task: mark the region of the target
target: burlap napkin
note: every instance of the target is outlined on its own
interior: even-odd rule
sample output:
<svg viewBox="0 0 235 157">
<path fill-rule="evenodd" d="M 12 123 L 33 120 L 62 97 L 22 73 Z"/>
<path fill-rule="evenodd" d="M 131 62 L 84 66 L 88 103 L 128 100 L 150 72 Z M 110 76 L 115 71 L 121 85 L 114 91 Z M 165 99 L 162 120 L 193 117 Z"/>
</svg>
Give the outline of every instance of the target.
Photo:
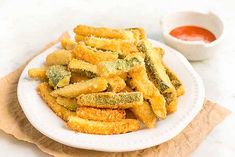
<svg viewBox="0 0 235 157">
<path fill-rule="evenodd" d="M 16 88 L 17 90 L 17 83 L 22 70 L 23 70 L 24 66 L 23 66 L 1 79 L 0 80 L 0 129 L 6 133 L 12 135 L 16 138 L 37 145 L 40 150 L 46 153 L 56 157 L 87 157 L 91 156 L 102 157 L 118 157 L 116 156 L 124 157 L 122 156 L 131 157 L 141 156 L 150 157 L 154 156 L 157 157 L 186 157 L 190 155 L 203 140 L 214 127 L 223 120 L 230 112 L 226 109 L 214 103 L 209 101 L 205 101 L 204 107 L 201 111 L 187 127 L 178 135 L 169 141 L 157 146 L 142 150 L 130 152 L 116 153 L 111 153 L 80 149 L 73 148 L 59 143 L 50 139 L 42 134 L 33 127 L 29 122 L 25 116 L 18 102 L 17 97 Z M 41 52 L 45 51 L 47 49 L 57 43 L 62 38 L 58 38 L 58 39 L 47 45 Z M 65 33 L 66 34 L 62 34 L 66 36 L 69 34 Z"/>
</svg>

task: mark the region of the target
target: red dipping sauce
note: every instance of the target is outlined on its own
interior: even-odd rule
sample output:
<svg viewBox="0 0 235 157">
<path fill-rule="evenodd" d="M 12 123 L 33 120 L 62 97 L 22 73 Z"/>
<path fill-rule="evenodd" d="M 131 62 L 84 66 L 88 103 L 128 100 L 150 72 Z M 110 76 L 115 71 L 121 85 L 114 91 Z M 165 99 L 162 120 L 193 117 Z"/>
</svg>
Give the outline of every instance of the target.
<svg viewBox="0 0 235 157">
<path fill-rule="evenodd" d="M 205 43 L 209 43 L 215 41 L 213 40 L 217 40 L 216 39 L 215 35 L 208 30 L 197 26 L 179 26 L 181 27 L 177 27 L 170 32 L 170 36 L 171 35 L 179 39 L 187 41 L 204 41 Z"/>
</svg>

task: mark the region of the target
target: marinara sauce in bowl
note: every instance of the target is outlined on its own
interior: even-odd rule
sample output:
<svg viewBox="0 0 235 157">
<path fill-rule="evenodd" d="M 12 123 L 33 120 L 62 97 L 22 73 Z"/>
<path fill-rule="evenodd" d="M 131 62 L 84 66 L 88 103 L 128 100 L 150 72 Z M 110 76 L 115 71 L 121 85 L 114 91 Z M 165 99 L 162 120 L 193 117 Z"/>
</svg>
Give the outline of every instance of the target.
<svg viewBox="0 0 235 157">
<path fill-rule="evenodd" d="M 211 12 L 207 13 L 196 12 L 190 11 L 186 11 L 182 12 L 172 13 L 163 18 L 161 22 L 163 31 L 163 36 L 166 43 L 172 47 L 178 50 L 189 60 L 193 61 L 197 61 L 207 59 L 213 56 L 218 48 L 218 46 L 222 36 L 224 27 L 222 20 L 218 16 Z"/>
</svg>

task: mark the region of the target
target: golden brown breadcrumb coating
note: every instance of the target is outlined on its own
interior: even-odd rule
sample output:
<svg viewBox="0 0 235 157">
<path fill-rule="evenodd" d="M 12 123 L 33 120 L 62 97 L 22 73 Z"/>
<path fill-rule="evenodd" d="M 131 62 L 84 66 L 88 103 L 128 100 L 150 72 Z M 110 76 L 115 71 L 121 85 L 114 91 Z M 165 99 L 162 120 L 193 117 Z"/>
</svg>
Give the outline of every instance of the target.
<svg viewBox="0 0 235 157">
<path fill-rule="evenodd" d="M 47 79 L 46 73 L 46 69 L 44 68 L 32 68 L 28 70 L 28 74 L 30 78 L 39 80 L 43 80 Z"/>
<path fill-rule="evenodd" d="M 76 113 L 77 113 L 77 117 L 78 116 L 85 119 L 97 121 L 120 121 L 121 119 L 125 119 L 125 114 L 126 116 L 125 110 L 108 109 L 102 109 L 90 107 L 85 107 L 81 106 L 83 107 L 79 107 Z"/>
<path fill-rule="evenodd" d="M 37 90 L 42 99 L 47 103 L 47 104 L 56 114 L 58 116 L 64 120 L 67 121 L 68 119 L 68 117 L 76 115 L 76 113 L 69 110 L 60 105 L 56 102 L 56 98 L 52 97 L 50 94 L 50 93 L 52 90 L 49 85 L 48 83 L 42 83 L 38 85 Z"/>
<path fill-rule="evenodd" d="M 94 93 L 99 92 L 106 90 L 108 83 L 106 79 L 101 77 L 98 77 L 87 81 L 71 84 L 62 88 L 52 91 L 51 95 L 54 96 L 62 96 L 72 98 L 76 97 L 82 94 L 90 93 Z"/>
<path fill-rule="evenodd" d="M 67 124 L 67 126 L 71 129 L 75 131 L 86 133 L 95 134 L 109 135 L 114 134 L 119 134 L 134 131 L 140 129 L 140 123 L 138 120 L 132 119 L 123 119 L 119 121 L 113 122 L 106 122 L 94 121 L 80 118 L 75 116 L 71 116 L 68 121 Z"/>
</svg>

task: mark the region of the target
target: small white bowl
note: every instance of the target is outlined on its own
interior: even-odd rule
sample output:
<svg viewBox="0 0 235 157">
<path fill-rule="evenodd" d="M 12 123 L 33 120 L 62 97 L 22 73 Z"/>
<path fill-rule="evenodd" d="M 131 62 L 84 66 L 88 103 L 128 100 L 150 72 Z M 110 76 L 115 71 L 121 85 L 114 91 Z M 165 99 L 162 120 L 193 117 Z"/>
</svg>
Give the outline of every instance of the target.
<svg viewBox="0 0 235 157">
<path fill-rule="evenodd" d="M 222 36 L 224 28 L 222 20 L 216 15 L 214 13 L 210 12 L 206 13 L 191 11 L 181 11 L 183 12 L 178 12 L 169 14 L 162 18 L 161 22 L 163 37 L 166 43 L 180 52 L 189 60 L 194 61 L 198 61 L 207 59 L 212 57 L 215 53 L 222 38 Z M 198 26 L 206 29 L 213 33 L 216 37 L 216 40 L 210 43 L 206 43 L 202 41 L 186 41 L 178 39 L 170 35 L 170 31 L 177 27 L 182 26 L 186 26 L 189 25 Z"/>
</svg>

